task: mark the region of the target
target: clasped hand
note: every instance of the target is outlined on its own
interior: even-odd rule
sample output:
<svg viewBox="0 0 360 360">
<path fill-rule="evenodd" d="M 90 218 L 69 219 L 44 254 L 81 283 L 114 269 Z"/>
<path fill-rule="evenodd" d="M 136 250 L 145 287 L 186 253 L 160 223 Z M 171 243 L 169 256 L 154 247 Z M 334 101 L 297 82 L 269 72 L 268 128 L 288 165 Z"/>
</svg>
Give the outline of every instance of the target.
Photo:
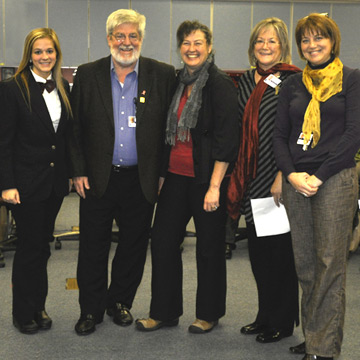
<svg viewBox="0 0 360 360">
<path fill-rule="evenodd" d="M 294 172 L 288 175 L 288 179 L 292 186 L 294 187 L 296 191 L 300 193 L 306 197 L 310 197 L 315 195 L 317 193 L 318 189 L 322 184 L 323 182 L 314 175 L 309 175 L 308 173 L 304 172 L 298 173 Z"/>
</svg>

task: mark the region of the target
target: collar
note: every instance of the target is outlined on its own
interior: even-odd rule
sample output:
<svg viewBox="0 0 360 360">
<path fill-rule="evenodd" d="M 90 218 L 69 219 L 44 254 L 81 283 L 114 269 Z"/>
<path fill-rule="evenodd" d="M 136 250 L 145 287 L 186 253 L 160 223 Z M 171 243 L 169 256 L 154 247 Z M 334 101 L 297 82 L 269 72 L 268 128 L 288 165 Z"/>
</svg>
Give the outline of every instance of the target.
<svg viewBox="0 0 360 360">
<path fill-rule="evenodd" d="M 307 63 L 312 70 L 324 69 L 327 66 L 332 62 L 334 61 L 335 57 L 334 55 L 331 55 L 330 59 L 326 62 L 322 64 L 314 66 L 309 62 L 307 62 Z"/>
<path fill-rule="evenodd" d="M 45 79 L 38 75 L 30 68 L 30 70 L 36 82 L 39 82 L 46 83 L 47 80 L 52 80 L 52 75 L 51 73 L 47 79 Z"/>
</svg>

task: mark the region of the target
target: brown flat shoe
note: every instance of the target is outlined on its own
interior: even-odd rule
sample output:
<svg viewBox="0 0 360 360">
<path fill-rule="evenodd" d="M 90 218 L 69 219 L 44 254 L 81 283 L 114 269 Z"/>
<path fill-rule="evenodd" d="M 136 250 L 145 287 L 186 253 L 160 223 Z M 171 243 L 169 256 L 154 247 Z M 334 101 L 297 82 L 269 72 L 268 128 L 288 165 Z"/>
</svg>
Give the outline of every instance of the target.
<svg viewBox="0 0 360 360">
<path fill-rule="evenodd" d="M 179 321 L 179 319 L 178 318 L 173 320 L 167 321 L 163 321 L 157 320 L 150 318 L 146 319 L 137 319 L 135 323 L 136 323 L 136 326 L 137 330 L 146 332 L 153 331 L 160 329 L 162 327 L 166 327 L 164 326 L 170 327 L 178 325 Z"/>
<path fill-rule="evenodd" d="M 204 320 L 197 319 L 189 326 L 188 331 L 195 334 L 203 334 L 209 332 L 218 324 L 218 320 L 209 322 Z"/>
</svg>

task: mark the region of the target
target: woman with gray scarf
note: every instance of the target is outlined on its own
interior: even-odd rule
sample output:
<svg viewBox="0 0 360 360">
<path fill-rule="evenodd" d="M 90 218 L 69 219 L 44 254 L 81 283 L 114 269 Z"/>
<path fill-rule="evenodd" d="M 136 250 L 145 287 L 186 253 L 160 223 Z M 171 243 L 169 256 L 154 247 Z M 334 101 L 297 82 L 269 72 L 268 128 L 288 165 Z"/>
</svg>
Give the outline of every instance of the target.
<svg viewBox="0 0 360 360">
<path fill-rule="evenodd" d="M 212 34 L 208 27 L 196 21 L 184 21 L 177 30 L 177 43 L 184 66 L 178 77 L 178 86 L 168 112 L 166 135 L 167 149 L 164 164 L 164 178 L 160 182 L 160 193 L 152 233 L 151 249 L 152 253 L 152 295 L 149 318 L 136 320 L 137 329 L 141 331 L 153 331 L 165 326 L 176 326 L 183 311 L 182 286 L 182 266 L 180 245 L 183 241 L 184 231 L 189 220 L 193 217 L 196 230 L 196 252 L 198 284 L 196 302 L 196 318 L 189 328 L 191 333 L 205 333 L 211 331 L 225 313 L 226 283 L 225 245 L 226 193 L 229 177 L 238 151 L 239 128 L 238 109 L 236 89 L 230 77 L 218 69 L 214 63 L 212 48 Z"/>
</svg>

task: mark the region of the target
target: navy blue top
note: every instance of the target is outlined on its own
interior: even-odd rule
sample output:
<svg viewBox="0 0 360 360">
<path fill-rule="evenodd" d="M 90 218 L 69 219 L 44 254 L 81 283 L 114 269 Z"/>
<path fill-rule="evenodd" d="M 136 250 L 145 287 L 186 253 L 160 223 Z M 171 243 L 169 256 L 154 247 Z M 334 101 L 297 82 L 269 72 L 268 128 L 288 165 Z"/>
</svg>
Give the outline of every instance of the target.
<svg viewBox="0 0 360 360">
<path fill-rule="evenodd" d="M 320 103 L 321 121 L 321 133 L 319 142 L 314 148 L 308 147 L 307 151 L 303 151 L 303 146 L 296 143 L 301 133 L 305 112 L 311 99 L 310 95 L 302 81 L 302 73 L 295 74 L 286 81 L 279 96 L 276 119 L 273 137 L 273 147 L 276 163 L 286 177 L 293 172 L 306 172 L 317 177 L 324 182 L 332 176 L 344 169 L 355 166 L 354 157 L 360 146 L 360 70 L 343 67 L 343 84 L 341 92 L 333 96 L 326 101 Z"/>
</svg>

